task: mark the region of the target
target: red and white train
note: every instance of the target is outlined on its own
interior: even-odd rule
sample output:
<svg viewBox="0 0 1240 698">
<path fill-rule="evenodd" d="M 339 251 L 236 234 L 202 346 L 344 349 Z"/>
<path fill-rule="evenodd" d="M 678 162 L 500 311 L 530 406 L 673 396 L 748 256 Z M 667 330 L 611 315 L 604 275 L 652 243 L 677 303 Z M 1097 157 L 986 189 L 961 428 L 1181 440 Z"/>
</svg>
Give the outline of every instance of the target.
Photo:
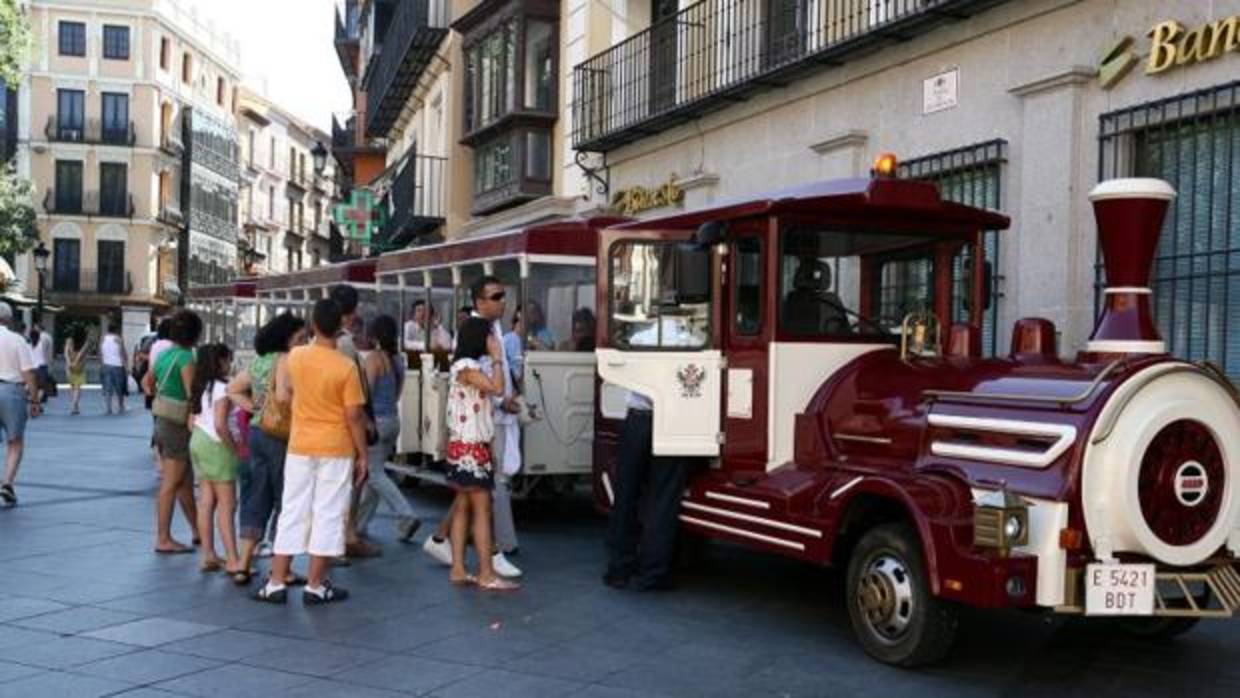
<svg viewBox="0 0 1240 698">
<path fill-rule="evenodd" d="M 869 179 L 833 181 L 657 219 L 580 221 L 382 257 L 366 278 L 377 307 L 403 313 L 413 291 L 449 316 L 472 275 L 506 270 L 516 298 L 554 305 L 563 333 L 567 314 L 586 306 L 597 319 L 594 381 L 581 380 L 579 346 L 561 347 L 564 356 L 534 355 L 525 367 L 526 399 L 547 398 L 541 426 L 522 445 L 553 474 L 581 477 L 580 447 L 593 448 L 593 493 L 603 508 L 611 504 L 614 463 L 627 391 L 637 391 L 654 402 L 654 453 L 700 458 L 683 500 L 681 521 L 691 532 L 846 571 L 847 609 L 858 639 L 869 654 L 883 662 L 912 667 L 941 658 L 952 645 L 960 606 L 1036 609 L 1068 614 L 1121 616 L 1132 631 L 1176 635 L 1203 617 L 1230 617 L 1240 610 L 1240 399 L 1231 383 L 1211 364 L 1180 361 L 1168 355 L 1151 318 L 1150 268 L 1172 189 L 1160 180 L 1112 180 L 1091 192 L 1108 279 L 1101 318 L 1087 347 L 1071 361 L 1060 359 L 1053 323 L 1036 318 L 1018 320 L 1007 356 L 981 357 L 981 323 L 990 300 L 982 233 L 1008 228 L 1006 216 L 942 200 L 934 184 L 877 175 Z M 401 403 L 419 450 L 427 443 L 442 366 L 422 360 L 415 391 Z M 594 419 L 580 424 L 582 402 L 594 404 Z M 894 159 L 883 158 L 878 169 L 894 173 Z M 283 282 L 259 280 L 260 309 L 264 289 Z M 557 252 L 556 231 L 569 242 Z"/>
</svg>

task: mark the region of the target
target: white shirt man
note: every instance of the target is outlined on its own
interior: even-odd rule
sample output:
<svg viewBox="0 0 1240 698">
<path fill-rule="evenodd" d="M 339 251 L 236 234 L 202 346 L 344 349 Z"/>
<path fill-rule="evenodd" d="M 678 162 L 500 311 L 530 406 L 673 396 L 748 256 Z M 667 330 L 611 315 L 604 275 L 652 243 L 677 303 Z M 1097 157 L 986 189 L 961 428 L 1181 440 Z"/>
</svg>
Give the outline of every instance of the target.
<svg viewBox="0 0 1240 698">
<path fill-rule="evenodd" d="M 628 341 L 629 346 L 634 348 L 679 347 L 691 348 L 705 346 L 706 336 L 704 329 L 693 325 L 693 317 L 662 315 L 658 324 L 652 321 L 647 326 L 631 334 Z M 631 409 L 650 411 L 654 408 L 652 401 L 646 396 L 633 391 L 628 391 L 627 406 Z M 662 324 L 662 337 L 660 337 L 659 328 Z"/>
<path fill-rule="evenodd" d="M 427 312 L 425 303 L 420 301 L 415 304 L 412 317 L 404 324 L 403 333 L 403 346 L 406 351 L 426 352 L 426 336 L 425 325 Z M 431 316 L 430 344 L 432 350 L 447 351 L 453 349 L 453 338 L 436 319 L 432 311 Z"/>
<path fill-rule="evenodd" d="M 4 480 L 0 484 L 0 501 L 5 507 L 17 505 L 17 498 L 13 486 L 20 464 L 24 446 L 24 432 L 28 414 L 38 414 L 39 404 L 32 399 L 38 394 L 34 376 L 34 357 L 27 339 L 7 328 L 12 321 L 12 308 L 6 303 L 0 302 L 0 424 L 7 440 L 7 454 Z"/>
<path fill-rule="evenodd" d="M 101 362 L 107 366 L 113 366 L 124 367 L 125 363 L 123 345 L 119 335 L 109 332 L 104 335 L 100 345 L 100 354 Z"/>
</svg>

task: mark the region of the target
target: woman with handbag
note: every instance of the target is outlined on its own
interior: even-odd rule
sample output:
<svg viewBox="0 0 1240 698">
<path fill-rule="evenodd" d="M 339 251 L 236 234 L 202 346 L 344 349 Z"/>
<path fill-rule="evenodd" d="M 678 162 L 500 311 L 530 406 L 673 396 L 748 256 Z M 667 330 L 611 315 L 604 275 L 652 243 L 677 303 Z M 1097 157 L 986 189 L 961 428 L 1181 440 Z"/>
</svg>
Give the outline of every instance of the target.
<svg viewBox="0 0 1240 698">
<path fill-rule="evenodd" d="M 183 511 L 197 540 L 196 520 L 197 514 L 193 499 L 193 480 L 189 470 L 189 447 L 191 423 L 189 400 L 195 372 L 193 348 L 201 335 L 203 327 L 201 319 L 193 311 L 181 310 L 172 317 L 168 337 L 175 345 L 161 353 L 144 378 L 143 389 L 154 396 L 152 411 L 155 418 L 154 441 L 160 455 L 162 473 L 157 503 L 157 537 L 155 552 L 162 554 L 192 553 L 192 548 L 176 541 L 171 534 L 171 520 L 176 499 L 181 499 Z"/>
<path fill-rule="evenodd" d="M 233 378 L 228 387 L 228 394 L 231 401 L 250 412 L 249 433 L 249 474 L 242 482 L 240 497 L 240 563 L 231 577 L 238 586 L 248 585 L 253 575 L 252 564 L 258 544 L 264 539 L 270 519 L 273 532 L 283 493 L 284 465 L 291 425 L 291 406 L 277 400 L 274 385 L 278 369 L 292 347 L 303 344 L 307 336 L 305 321 L 289 313 L 282 313 L 260 328 L 255 337 L 255 350 L 257 355 L 248 368 Z M 294 574 L 286 583 L 295 584 L 303 580 Z"/>
</svg>

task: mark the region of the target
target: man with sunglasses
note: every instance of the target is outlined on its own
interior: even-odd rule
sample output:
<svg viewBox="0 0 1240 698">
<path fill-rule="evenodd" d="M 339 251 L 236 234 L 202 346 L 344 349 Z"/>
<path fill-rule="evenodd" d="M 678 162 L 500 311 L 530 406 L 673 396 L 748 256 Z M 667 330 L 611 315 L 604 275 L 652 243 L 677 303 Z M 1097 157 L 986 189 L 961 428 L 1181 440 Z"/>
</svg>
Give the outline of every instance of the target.
<svg viewBox="0 0 1240 698">
<path fill-rule="evenodd" d="M 496 549 L 492 561 L 495 571 L 503 577 L 519 577 L 523 572 L 508 560 L 505 554 L 515 551 L 518 546 L 511 504 L 511 473 L 519 469 L 519 423 L 516 416 L 519 406 L 514 396 L 511 381 L 505 380 L 503 397 L 494 399 L 494 437 L 492 443 L 492 459 L 495 464 L 492 513 Z M 474 308 L 473 315 L 490 321 L 497 340 L 503 345 L 502 321 L 506 307 L 506 291 L 501 279 L 485 274 L 470 287 Z M 448 526 L 454 512 L 450 511 L 433 535 L 425 541 L 424 550 L 442 564 L 451 565 L 451 548 L 448 539 Z M 505 354 L 503 358 L 504 375 L 511 375 L 510 357 Z M 517 468 L 506 467 L 505 461 L 511 462 L 516 459 Z"/>
</svg>

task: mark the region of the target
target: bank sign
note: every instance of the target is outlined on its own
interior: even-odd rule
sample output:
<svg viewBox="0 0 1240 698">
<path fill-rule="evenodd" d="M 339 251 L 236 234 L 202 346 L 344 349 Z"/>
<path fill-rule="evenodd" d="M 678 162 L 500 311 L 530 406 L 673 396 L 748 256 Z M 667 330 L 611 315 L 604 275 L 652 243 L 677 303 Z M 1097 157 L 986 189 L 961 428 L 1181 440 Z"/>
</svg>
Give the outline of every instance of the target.
<svg viewBox="0 0 1240 698">
<path fill-rule="evenodd" d="M 1240 51 L 1240 15 L 1208 23 L 1191 29 L 1174 20 L 1159 22 L 1146 35 L 1149 40 L 1148 53 L 1144 55 L 1146 75 L 1161 74 L 1173 69 L 1208 62 L 1226 54 Z M 1144 58 L 1132 48 L 1135 42 L 1132 37 L 1123 37 L 1104 57 L 1099 70 L 1099 81 L 1104 89 L 1109 89 L 1125 77 Z"/>
</svg>

